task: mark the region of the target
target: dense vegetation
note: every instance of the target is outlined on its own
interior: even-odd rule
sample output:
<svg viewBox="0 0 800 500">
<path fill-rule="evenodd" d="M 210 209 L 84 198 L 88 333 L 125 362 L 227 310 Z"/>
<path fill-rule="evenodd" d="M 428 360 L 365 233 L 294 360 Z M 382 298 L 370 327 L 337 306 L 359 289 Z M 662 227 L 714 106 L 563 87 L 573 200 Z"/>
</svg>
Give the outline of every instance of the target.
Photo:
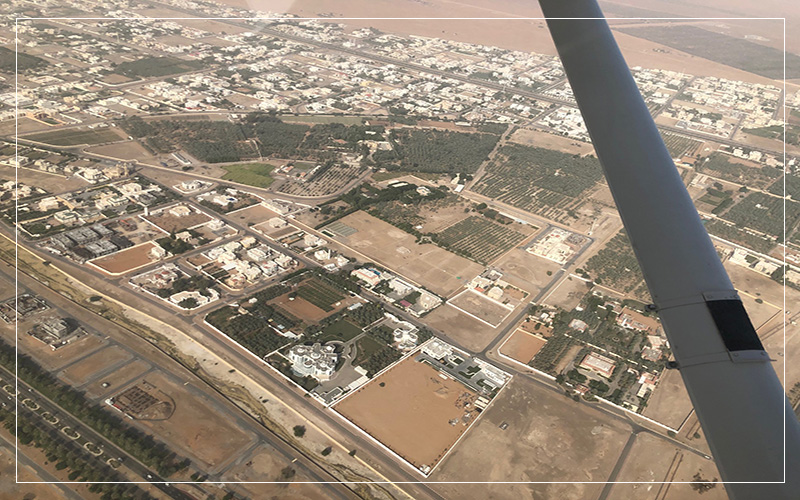
<svg viewBox="0 0 800 500">
<path fill-rule="evenodd" d="M 787 232 L 794 228 L 800 218 L 800 203 L 775 197 L 759 192 L 752 192 L 726 212 L 721 217 L 743 228 L 749 228 L 761 232 L 773 237 L 783 237 L 783 229 L 785 221 Z M 785 202 L 785 220 L 784 218 L 784 200 Z"/>
<path fill-rule="evenodd" d="M 788 173 L 784 176 L 781 176 L 769 187 L 768 192 L 781 196 L 784 196 L 784 182 L 785 184 L 785 191 L 787 196 L 791 196 L 792 199 L 796 201 L 800 201 L 800 176 Z"/>
<path fill-rule="evenodd" d="M 732 161 L 732 157 L 723 153 L 714 152 L 704 160 L 697 162 L 696 167 L 697 171 L 709 175 L 741 184 L 749 187 L 764 188 L 774 181 L 774 179 L 780 176 L 781 172 L 777 169 L 770 167 L 752 166 L 736 161 Z"/>
<path fill-rule="evenodd" d="M 630 292 L 636 289 L 643 281 L 643 277 L 626 232 L 622 230 L 599 251 L 586 262 L 585 268 L 598 284 L 602 284 L 620 292 Z"/>
<path fill-rule="evenodd" d="M 17 70 L 21 72 L 42 67 L 48 63 L 45 60 L 38 57 L 11 50 L 4 47 L 0 47 L 0 71 L 9 73 L 13 73 Z"/>
<path fill-rule="evenodd" d="M 199 61 L 193 61 L 183 60 L 172 57 L 145 57 L 135 61 L 123 62 L 116 67 L 115 72 L 130 77 L 157 77 L 186 72 L 193 70 L 202 68 L 203 63 Z"/>
<path fill-rule="evenodd" d="M 472 216 L 449 227 L 440 233 L 430 235 L 433 241 L 444 248 L 482 264 L 488 264 L 506 252 L 525 239 L 525 235 L 519 232 L 492 221 L 483 216 Z"/>
<path fill-rule="evenodd" d="M 442 173 L 474 173 L 494 148 L 499 138 L 498 134 L 453 132 L 433 129 L 396 129 L 391 132 L 389 139 L 395 149 L 388 151 L 376 151 L 372 157 L 378 167 L 384 167 L 390 170 L 397 170 Z"/>
</svg>

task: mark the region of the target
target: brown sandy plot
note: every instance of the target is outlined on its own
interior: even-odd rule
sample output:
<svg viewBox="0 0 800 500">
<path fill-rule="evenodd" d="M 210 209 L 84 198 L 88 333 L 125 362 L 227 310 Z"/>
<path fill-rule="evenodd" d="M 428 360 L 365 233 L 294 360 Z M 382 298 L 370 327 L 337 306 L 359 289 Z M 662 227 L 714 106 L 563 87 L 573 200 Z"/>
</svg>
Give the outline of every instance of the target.
<svg viewBox="0 0 800 500">
<path fill-rule="evenodd" d="M 18 339 L 19 343 L 19 350 L 34 357 L 41 365 L 49 370 L 55 370 L 98 349 L 107 344 L 107 341 L 95 335 L 87 335 L 66 345 L 54 351 L 47 345 L 29 335 L 20 335 Z M 13 325 L 11 325 L 10 333 L 7 337 L 7 341 L 13 342 Z M 22 324 L 20 324 L 20 331 L 23 331 Z M 8 332 L 7 328 L 4 332 Z"/>
<path fill-rule="evenodd" d="M 465 393 L 472 395 L 477 394 L 459 382 L 443 376 L 440 372 L 426 363 L 418 362 L 411 356 L 334 406 L 335 410 L 412 464 L 418 467 L 423 465 L 434 466 L 468 427 L 460 422 L 454 426 L 448 422 L 452 419 L 460 419 L 464 414 L 464 410 L 456 406 L 457 400 Z"/>
<path fill-rule="evenodd" d="M 521 377 L 515 377 L 487 410 L 472 430 L 431 476 L 430 481 L 536 481 L 545 482 L 568 481 L 606 481 L 616 462 L 631 431 L 629 426 L 590 407 L 573 401 L 538 385 L 534 381 Z M 445 498 L 479 498 L 512 499 L 525 498 L 571 500 L 597 498 L 604 484 L 537 484 L 508 486 L 500 489 L 493 485 L 457 484 L 433 484 L 435 490 Z M 508 425 L 505 430 L 499 427 L 504 423 Z"/>
<path fill-rule="evenodd" d="M 555 290 L 543 299 L 543 302 L 549 305 L 561 307 L 566 310 L 571 310 L 578 305 L 581 299 L 589 290 L 586 284 L 583 280 L 573 277 L 566 277 L 560 283 Z"/>
<path fill-rule="evenodd" d="M 288 293 L 271 300 L 270 304 L 279 306 L 287 312 L 298 318 L 312 322 L 317 322 L 334 313 L 333 311 L 327 312 L 302 298 L 298 296 L 293 300 L 289 300 Z"/>
<path fill-rule="evenodd" d="M 276 228 L 270 227 L 267 221 L 253 226 L 253 229 L 259 232 L 272 239 L 277 240 L 283 237 L 299 231 L 298 228 L 290 224 L 284 227 L 280 228 Z"/>
<path fill-rule="evenodd" d="M 61 175 L 23 168 L 17 169 L 0 165 L 0 178 L 11 180 L 17 175 L 19 182 L 44 189 L 50 193 L 59 193 L 79 189 L 86 186 L 86 182 L 75 176 L 71 176 L 66 179 Z"/>
<path fill-rule="evenodd" d="M 530 334 L 518 328 L 507 340 L 500 349 L 501 353 L 524 364 L 529 363 L 544 345 L 547 341 Z"/>
<path fill-rule="evenodd" d="M 157 435 L 180 454 L 191 454 L 208 468 L 219 464 L 241 452 L 251 442 L 252 436 L 236 427 L 227 413 L 223 414 L 217 409 L 214 403 L 204 396 L 180 385 L 161 372 L 147 374 L 144 379 L 168 396 L 172 398 L 175 404 L 175 411 L 167 420 L 155 421 L 138 421 L 140 425 Z"/>
<path fill-rule="evenodd" d="M 157 214 L 153 214 L 143 217 L 167 233 L 178 232 L 204 223 L 213 219 L 203 212 L 193 210 L 189 215 L 178 217 L 171 214 L 167 208 Z"/>
<path fill-rule="evenodd" d="M 582 345 L 574 345 L 569 348 L 562 356 L 557 364 L 554 369 L 554 373 L 562 373 L 566 368 L 569 363 L 573 361 L 583 347 Z"/>
<path fill-rule="evenodd" d="M 76 386 L 82 385 L 92 379 L 94 374 L 98 373 L 132 357 L 130 353 L 124 349 L 116 345 L 112 345 L 92 354 L 88 357 L 75 364 L 70 366 L 57 375 L 71 385 Z"/>
<path fill-rule="evenodd" d="M 520 128 L 509 137 L 509 141 L 524 145 L 551 149 L 571 154 L 576 154 L 583 155 L 595 152 L 591 144 L 546 132 L 534 129 Z"/>
<path fill-rule="evenodd" d="M 134 378 L 140 376 L 152 366 L 144 361 L 139 359 L 135 359 L 113 371 L 113 372 L 101 378 L 94 381 L 83 388 L 90 397 L 99 398 L 110 395 L 112 393 L 120 390 L 120 388 Z M 109 387 L 103 387 L 103 383 L 108 383 Z"/>
<path fill-rule="evenodd" d="M 292 463 L 270 447 L 263 446 L 256 448 L 249 456 L 241 458 L 241 463 L 225 472 L 222 480 L 233 482 L 264 482 L 285 481 L 281 474 L 286 467 L 296 470 L 291 484 L 242 484 L 238 486 L 250 492 L 249 498 L 277 498 L 289 500 L 324 500 L 328 498 L 320 485 L 308 484 L 298 484 L 304 481 L 312 481 L 312 479 L 293 468 Z"/>
<path fill-rule="evenodd" d="M 435 203 L 431 205 L 424 204 L 419 208 L 418 215 L 425 220 L 422 231 L 428 233 L 438 233 L 451 226 L 467 218 L 471 215 L 465 212 L 465 208 L 469 207 L 473 204 L 462 197 L 459 202 L 444 206 Z M 408 182 L 415 182 L 412 178 Z"/>
<path fill-rule="evenodd" d="M 613 485 L 609 498 L 623 498 L 629 500 L 659 500 L 663 498 L 688 499 L 701 498 L 726 499 L 723 486 L 719 485 L 703 494 L 690 489 L 689 485 L 669 484 L 623 484 L 623 482 L 641 483 L 678 481 L 678 476 L 688 476 L 689 482 L 698 471 L 705 480 L 720 479 L 713 460 L 703 458 L 677 447 L 665 440 L 647 433 L 639 433 L 616 480 L 618 484 Z M 681 486 L 686 486 L 679 496 L 670 490 Z"/>
<path fill-rule="evenodd" d="M 467 290 L 450 300 L 449 303 L 461 309 L 470 313 L 496 327 L 511 313 L 511 310 L 495 303 L 481 294 Z"/>
<path fill-rule="evenodd" d="M 493 266 L 504 274 L 503 279 L 514 285 L 527 291 L 534 296 L 551 281 L 553 276 L 560 268 L 560 264 L 533 255 L 520 248 L 514 248 L 498 260 Z M 551 275 L 546 274 L 549 270 Z"/>
<path fill-rule="evenodd" d="M 435 293 L 447 296 L 481 272 L 484 267 L 432 244 L 419 245 L 415 241 L 415 237 L 389 224 L 362 211 L 358 211 L 343 218 L 338 221 L 357 230 L 357 232 L 347 237 L 336 237 L 337 240 L 383 266 L 396 271 Z"/>
<path fill-rule="evenodd" d="M 452 307 L 442 306 L 435 309 L 426 316 L 426 324 L 443 333 L 466 349 L 476 352 L 483 350 L 495 337 L 497 330 L 475 319 Z"/>
<path fill-rule="evenodd" d="M 2 446 L 0 450 L 0 478 L 6 479 L 0 482 L 0 499 L 7 500 L 25 499 L 26 500 L 64 498 L 63 490 L 56 485 L 47 483 L 47 479 L 41 476 L 35 471 L 20 461 L 18 468 L 14 450 Z M 42 467 L 57 477 L 59 481 L 64 481 L 67 488 L 73 490 L 82 498 L 91 498 L 95 497 L 88 490 L 88 484 L 69 484 L 68 476 L 69 470 L 56 471 L 52 465 Z M 42 466 L 47 460 L 43 452 L 31 446 L 22 446 L 19 451 L 21 455 L 25 456 L 38 465 Z M 5 437 L 13 442 L 13 438 L 3 431 Z"/>
<path fill-rule="evenodd" d="M 105 145 L 87 148 L 87 152 L 124 160 L 134 160 L 151 161 L 156 157 L 148 151 L 137 141 L 124 141 L 110 145 Z"/>
<path fill-rule="evenodd" d="M 157 245 L 153 242 L 147 242 L 142 244 L 122 250 L 113 254 L 89 261 L 94 265 L 111 275 L 120 275 L 151 263 L 152 262 L 148 255 L 151 249 Z"/>
<path fill-rule="evenodd" d="M 274 217 L 278 217 L 280 215 L 270 210 L 259 203 L 240 210 L 230 216 L 237 218 L 244 224 L 251 224 L 255 225 L 268 220 Z"/>
<path fill-rule="evenodd" d="M 643 410 L 643 415 L 674 429 L 678 429 L 689 415 L 693 408 L 691 401 L 680 374 L 677 370 L 665 370 L 656 388 L 648 401 L 647 407 Z"/>
</svg>

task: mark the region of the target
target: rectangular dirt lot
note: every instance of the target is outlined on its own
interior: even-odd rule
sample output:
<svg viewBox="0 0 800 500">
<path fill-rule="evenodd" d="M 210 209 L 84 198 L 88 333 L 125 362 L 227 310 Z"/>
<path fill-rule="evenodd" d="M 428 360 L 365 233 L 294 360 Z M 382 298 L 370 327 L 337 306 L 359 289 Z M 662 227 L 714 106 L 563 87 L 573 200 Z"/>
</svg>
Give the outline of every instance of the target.
<svg viewBox="0 0 800 500">
<path fill-rule="evenodd" d="M 154 386 L 172 399 L 175 407 L 173 414 L 165 420 L 146 421 L 142 420 L 136 421 L 173 447 L 178 454 L 189 455 L 203 463 L 205 467 L 212 467 L 221 463 L 242 452 L 251 442 L 253 436 L 237 428 L 235 422 L 230 420 L 230 414 L 216 409 L 215 403 L 197 391 L 193 390 L 191 385 L 185 387 L 176 383 L 169 377 L 161 372 L 147 374 L 143 379 Z"/>
<path fill-rule="evenodd" d="M 466 349 L 475 352 L 480 352 L 497 336 L 497 330 L 455 308 L 447 306 L 441 306 L 429 313 L 425 318 L 428 325 L 443 333 Z"/>
<path fill-rule="evenodd" d="M 166 209 L 157 214 L 152 214 L 148 216 L 142 216 L 147 220 L 155 225 L 166 233 L 179 232 L 186 229 L 191 228 L 212 220 L 211 217 L 203 212 L 193 211 L 188 215 L 182 216 L 176 216 L 170 213 L 169 209 Z"/>
<path fill-rule="evenodd" d="M 157 245 L 152 242 L 146 242 L 146 243 L 125 249 L 110 255 L 96 259 L 89 262 L 92 264 L 111 275 L 120 275 L 151 263 L 152 262 L 148 254 L 152 248 Z"/>
<path fill-rule="evenodd" d="M 357 231 L 348 236 L 336 236 L 336 240 L 364 255 L 369 259 L 385 267 L 396 271 L 435 293 L 446 296 L 450 294 L 484 270 L 482 266 L 432 244 L 418 245 L 415 237 L 393 226 L 362 211 L 358 211 L 337 221 Z"/>
<path fill-rule="evenodd" d="M 659 383 L 648 401 L 648 405 L 643 412 L 644 415 L 658 422 L 677 430 L 689 415 L 693 407 L 681 376 L 678 370 L 665 370 Z"/>
<path fill-rule="evenodd" d="M 364 386 L 335 406 L 335 410 L 409 462 L 418 467 L 425 465 L 434 466 L 468 427 L 460 422 L 455 425 L 448 423 L 453 419 L 460 419 L 465 410 L 456 406 L 457 400 L 466 393 L 473 396 L 475 392 L 449 377 L 443 378 L 439 371 L 425 363 L 417 361 L 411 356 Z"/>
<path fill-rule="evenodd" d="M 117 391 L 135 377 L 140 376 L 148 370 L 152 365 L 140 359 L 134 359 L 134 360 L 116 369 L 112 372 L 92 382 L 83 388 L 90 397 L 95 398 L 99 398 L 110 395 Z M 102 383 L 107 383 L 110 385 L 104 388 Z"/>
<path fill-rule="evenodd" d="M 30 355 L 36 359 L 42 366 L 49 370 L 56 370 L 98 349 L 107 344 L 106 340 L 94 335 L 87 335 L 70 343 L 54 351 L 47 345 L 29 335 L 19 335 L 19 351 Z M 13 343 L 13 325 L 10 325 L 10 334 L 6 337 L 6 341 Z M 20 331 L 23 331 L 23 322 L 20 326 Z"/>
<path fill-rule="evenodd" d="M 587 481 L 606 482 L 631 432 L 630 427 L 584 404 L 578 403 L 550 390 L 539 387 L 535 382 L 519 376 L 512 380 L 484 413 L 480 420 L 431 476 L 432 487 L 445 498 L 492 498 L 497 500 L 538 499 L 580 500 L 597 498 L 604 485 L 581 483 Z M 537 481 L 541 484 L 491 485 L 434 483 L 447 481 L 476 482 L 520 481 Z M 555 484 L 560 481 L 573 484 Z"/>
<path fill-rule="evenodd" d="M 124 349 L 116 345 L 112 345 L 99 351 L 69 367 L 59 373 L 59 377 L 68 382 L 70 385 L 77 386 L 83 385 L 92 379 L 94 375 L 132 357 L 130 353 Z"/>
<path fill-rule="evenodd" d="M 501 353 L 524 364 L 528 364 L 544 345 L 547 341 L 530 334 L 518 328 L 507 340 L 500 349 Z"/>
<path fill-rule="evenodd" d="M 482 294 L 474 292 L 470 290 L 467 290 L 450 300 L 449 303 L 461 309 L 470 313 L 495 327 L 497 327 L 512 311 L 492 301 Z"/>
</svg>

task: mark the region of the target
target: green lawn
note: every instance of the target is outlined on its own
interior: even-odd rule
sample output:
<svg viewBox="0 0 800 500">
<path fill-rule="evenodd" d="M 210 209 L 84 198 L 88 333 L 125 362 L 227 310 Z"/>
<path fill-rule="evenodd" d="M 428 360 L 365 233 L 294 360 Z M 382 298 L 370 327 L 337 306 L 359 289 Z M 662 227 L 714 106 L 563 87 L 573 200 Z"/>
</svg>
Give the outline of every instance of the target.
<svg viewBox="0 0 800 500">
<path fill-rule="evenodd" d="M 67 130 L 59 130 L 26 136 L 25 139 L 47 144 L 59 146 L 70 146 L 84 144 L 99 144 L 109 142 L 121 141 L 122 138 L 110 128 L 102 128 L 98 129 L 78 130 L 73 129 Z"/>
<path fill-rule="evenodd" d="M 359 366 L 368 359 L 376 352 L 386 346 L 382 344 L 370 336 L 366 335 L 356 341 L 357 353 L 352 363 L 355 366 Z"/>
<path fill-rule="evenodd" d="M 222 177 L 222 179 L 261 188 L 266 188 L 270 186 L 274 180 L 270 175 L 275 167 L 271 165 L 262 163 L 246 163 L 241 164 L 222 166 L 226 173 Z"/>
<path fill-rule="evenodd" d="M 345 342 L 352 339 L 361 333 L 361 329 L 355 325 L 343 319 L 339 320 L 325 327 L 322 331 L 322 335 L 314 340 L 323 343 L 328 342 L 333 340 Z"/>
</svg>

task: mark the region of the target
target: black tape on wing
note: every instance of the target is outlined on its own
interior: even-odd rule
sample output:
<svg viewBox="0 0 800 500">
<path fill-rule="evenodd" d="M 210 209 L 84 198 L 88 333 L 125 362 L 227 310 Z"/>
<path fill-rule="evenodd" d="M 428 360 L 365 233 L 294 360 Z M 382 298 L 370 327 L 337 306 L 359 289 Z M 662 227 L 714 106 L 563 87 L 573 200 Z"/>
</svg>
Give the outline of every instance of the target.
<svg viewBox="0 0 800 500">
<path fill-rule="evenodd" d="M 706 303 L 726 347 L 729 351 L 764 350 L 763 346 L 740 300 L 713 300 Z"/>
</svg>

